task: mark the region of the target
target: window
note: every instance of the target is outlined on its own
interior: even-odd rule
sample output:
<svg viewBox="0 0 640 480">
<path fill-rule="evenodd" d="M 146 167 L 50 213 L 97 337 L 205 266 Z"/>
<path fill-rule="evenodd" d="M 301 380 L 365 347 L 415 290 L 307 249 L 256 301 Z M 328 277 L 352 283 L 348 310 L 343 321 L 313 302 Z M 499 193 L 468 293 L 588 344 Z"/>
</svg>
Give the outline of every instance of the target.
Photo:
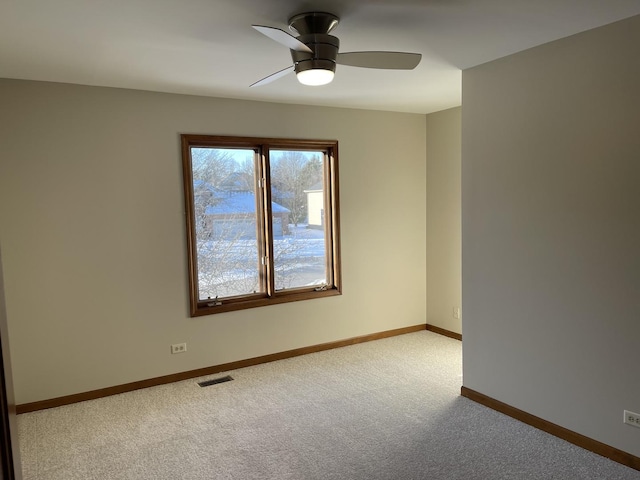
<svg viewBox="0 0 640 480">
<path fill-rule="evenodd" d="M 186 219 L 191 317 L 280 303 L 337 295 L 341 293 L 339 237 L 337 141 L 294 140 L 194 135 L 182 135 L 182 148 Z"/>
</svg>

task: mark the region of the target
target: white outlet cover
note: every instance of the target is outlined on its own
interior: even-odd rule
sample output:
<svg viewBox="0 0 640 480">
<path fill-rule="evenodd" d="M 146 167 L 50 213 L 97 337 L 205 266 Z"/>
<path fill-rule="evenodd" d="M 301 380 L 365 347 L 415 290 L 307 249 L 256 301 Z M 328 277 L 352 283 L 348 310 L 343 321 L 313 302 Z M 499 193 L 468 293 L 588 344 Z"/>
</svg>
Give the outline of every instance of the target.
<svg viewBox="0 0 640 480">
<path fill-rule="evenodd" d="M 624 413 L 624 423 L 630 425 L 640 428 L 640 414 L 625 410 Z"/>
</svg>

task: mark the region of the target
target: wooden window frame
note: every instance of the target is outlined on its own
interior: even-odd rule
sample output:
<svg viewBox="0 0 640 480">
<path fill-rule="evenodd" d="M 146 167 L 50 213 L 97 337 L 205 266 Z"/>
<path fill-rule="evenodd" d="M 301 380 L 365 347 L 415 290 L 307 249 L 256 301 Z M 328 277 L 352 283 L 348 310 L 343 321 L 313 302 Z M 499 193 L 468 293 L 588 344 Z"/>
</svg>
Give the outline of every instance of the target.
<svg viewBox="0 0 640 480">
<path fill-rule="evenodd" d="M 340 245 L 338 169 L 338 142 L 334 140 L 315 140 L 182 134 L 181 138 L 186 227 L 190 309 L 190 316 L 194 317 L 283 303 L 342 295 Z M 240 148 L 253 149 L 259 155 L 255 189 L 257 202 L 256 217 L 259 255 L 266 258 L 264 268 L 258 267 L 261 292 L 239 296 L 223 298 L 215 301 L 199 299 L 195 209 L 191 148 Z M 325 243 L 327 284 L 322 286 L 307 286 L 275 291 L 274 277 L 270 169 L 269 154 L 270 150 L 298 150 L 321 151 L 325 153 L 324 174 Z"/>
</svg>

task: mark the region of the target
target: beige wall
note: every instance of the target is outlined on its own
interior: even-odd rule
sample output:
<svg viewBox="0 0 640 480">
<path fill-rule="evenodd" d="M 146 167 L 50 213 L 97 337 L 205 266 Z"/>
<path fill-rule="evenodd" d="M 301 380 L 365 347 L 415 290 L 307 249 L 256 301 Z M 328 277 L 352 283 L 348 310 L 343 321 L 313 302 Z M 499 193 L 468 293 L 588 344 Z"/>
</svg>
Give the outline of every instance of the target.
<svg viewBox="0 0 640 480">
<path fill-rule="evenodd" d="M 461 107 L 447 110 L 427 115 L 426 127 L 427 151 L 427 323 L 461 334 L 461 317 L 454 318 L 454 308 L 461 308 L 461 164 Z"/>
<path fill-rule="evenodd" d="M 0 79 L 0 238 L 4 259 L 6 296 L 17 403 L 26 403 L 390 329 L 426 323 L 426 260 L 425 115 L 421 115 L 286 105 Z M 340 296 L 190 319 L 188 313 L 184 215 L 179 143 L 179 133 L 200 133 L 331 139 L 339 140 L 344 295 Z M 188 353 L 171 356 L 168 345 L 187 341 Z"/>
<path fill-rule="evenodd" d="M 640 43 L 640 16 L 542 46 L 463 72 L 462 153 L 462 199 L 464 383 L 467 387 L 636 456 L 640 455 L 640 430 L 623 424 L 623 409 L 640 412 L 640 385 L 638 379 L 640 324 L 640 134 L 640 63 L 637 56 Z"/>
</svg>

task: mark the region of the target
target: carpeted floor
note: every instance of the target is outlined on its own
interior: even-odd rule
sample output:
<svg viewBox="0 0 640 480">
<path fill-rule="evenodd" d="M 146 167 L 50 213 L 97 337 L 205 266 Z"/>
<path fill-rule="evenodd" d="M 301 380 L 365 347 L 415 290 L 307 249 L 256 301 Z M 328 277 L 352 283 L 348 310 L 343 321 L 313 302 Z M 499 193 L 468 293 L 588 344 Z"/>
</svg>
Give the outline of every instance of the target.
<svg viewBox="0 0 640 480">
<path fill-rule="evenodd" d="M 640 480 L 640 473 L 570 444 L 459 396 L 461 381 L 461 342 L 425 331 L 266 364 L 225 373 L 18 416 L 24 480 L 202 480 L 206 479 L 269 480 L 292 479 L 296 480 L 513 479 L 575 479 Z M 203 388 L 195 382 L 228 374 L 235 380 Z"/>
</svg>

